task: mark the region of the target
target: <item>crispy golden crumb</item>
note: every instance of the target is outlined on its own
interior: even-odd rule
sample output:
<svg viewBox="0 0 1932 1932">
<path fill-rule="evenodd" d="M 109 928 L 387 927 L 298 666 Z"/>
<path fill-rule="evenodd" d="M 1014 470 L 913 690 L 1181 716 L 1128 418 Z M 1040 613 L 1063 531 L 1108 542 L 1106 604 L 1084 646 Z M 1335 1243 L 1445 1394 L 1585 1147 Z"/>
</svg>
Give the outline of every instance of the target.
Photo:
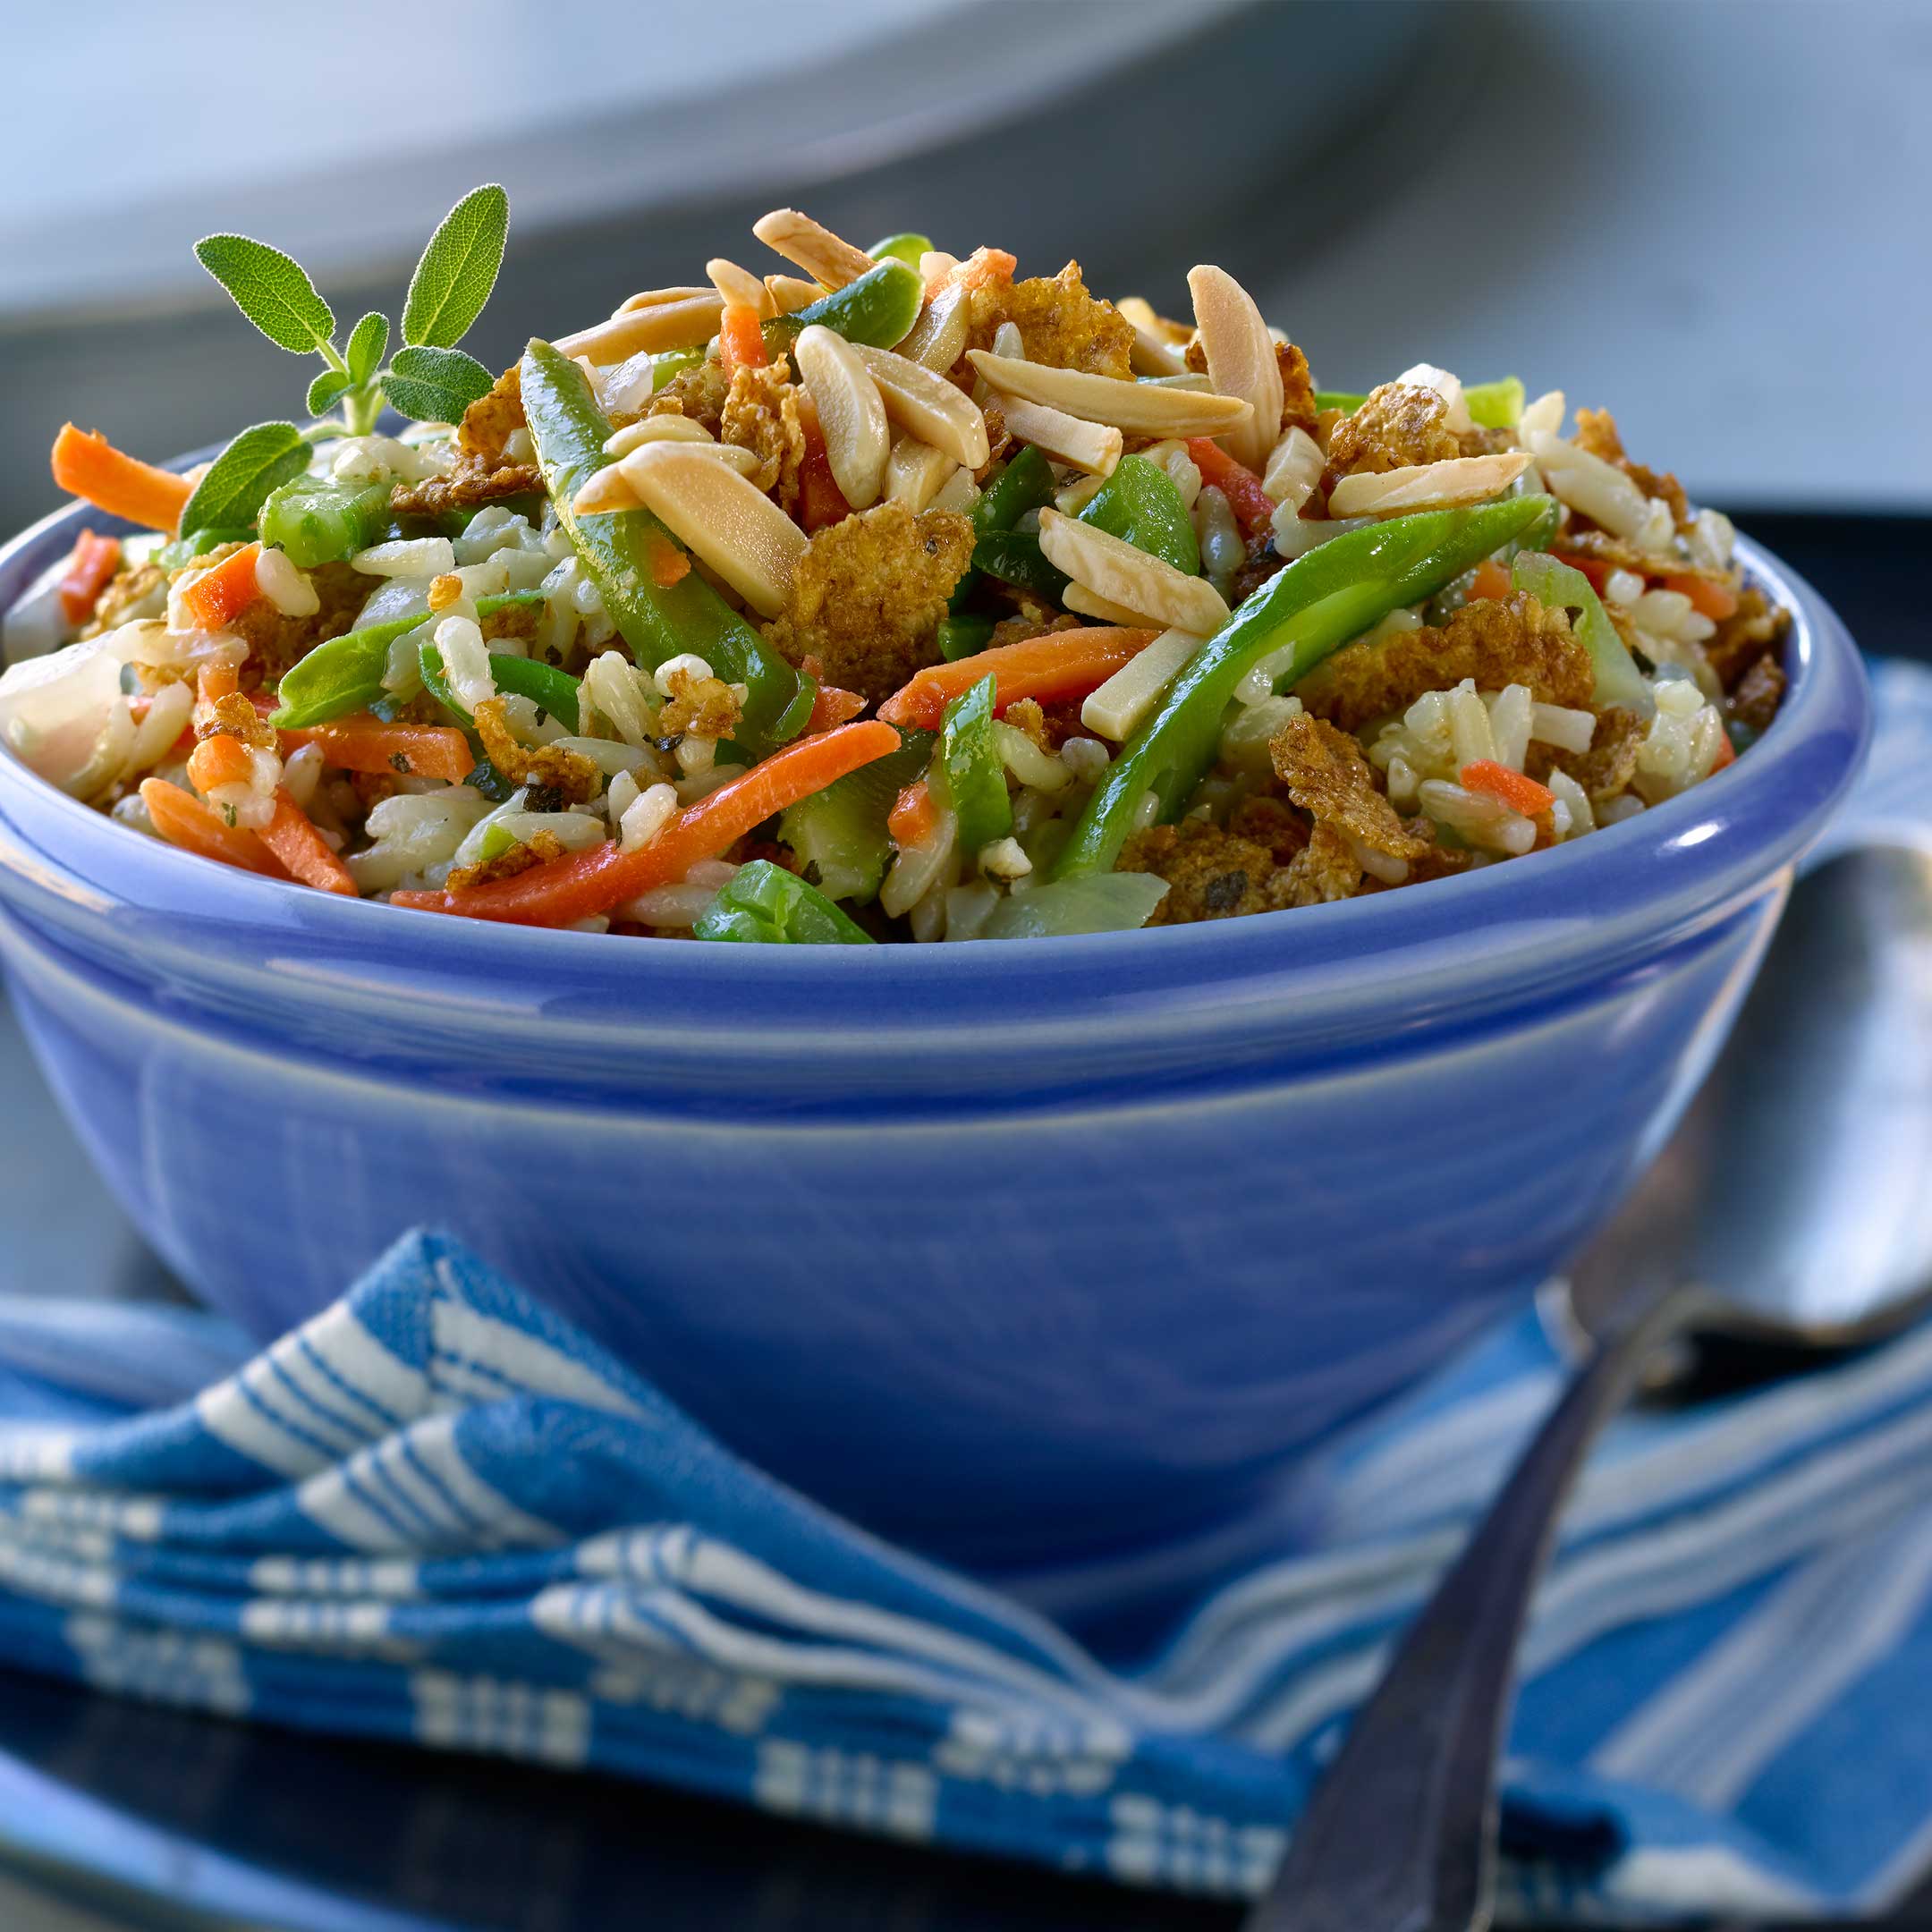
<svg viewBox="0 0 1932 1932">
<path fill-rule="evenodd" d="M 828 682 L 876 700 L 887 696 L 916 671 L 936 660 L 935 632 L 950 594 L 970 564 L 975 535 L 970 520 L 954 513 L 928 511 L 916 516 L 903 504 L 888 501 L 817 532 L 796 570 L 787 607 L 764 631 L 767 640 L 793 665 L 809 652 L 820 657 Z"/>
<path fill-rule="evenodd" d="M 1291 801 L 1311 816 L 1318 827 L 1328 824 L 1373 851 L 1402 860 L 1417 856 L 1424 846 L 1405 826 L 1386 797 L 1376 787 L 1376 774 L 1353 737 L 1321 719 L 1304 715 L 1291 719 L 1269 742 L 1271 762 Z"/>
<path fill-rule="evenodd" d="M 1276 797 L 1258 796 L 1244 801 L 1230 814 L 1227 828 L 1230 833 L 1267 848 L 1277 864 L 1286 866 L 1309 845 L 1310 835 L 1306 819 Z"/>
<path fill-rule="evenodd" d="M 475 726 L 493 765 L 512 784 L 538 786 L 555 792 L 564 803 L 581 804 L 603 791 L 606 783 L 599 767 L 587 757 L 556 745 L 528 747 L 516 738 L 508 723 L 506 701 L 499 695 L 479 702 L 474 712 Z"/>
<path fill-rule="evenodd" d="M 1762 733 L 1773 721 L 1780 706 L 1786 685 L 1786 677 L 1775 654 L 1767 651 L 1747 670 L 1728 700 L 1729 716 L 1755 733 Z"/>
<path fill-rule="evenodd" d="M 458 428 L 457 444 L 462 456 L 479 461 L 493 470 L 503 465 L 504 445 L 516 429 L 527 426 L 521 394 L 521 365 L 513 363 L 499 378 L 488 393 L 469 406 Z"/>
<path fill-rule="evenodd" d="M 449 889 L 461 890 L 517 876 L 537 865 L 563 857 L 566 849 L 554 833 L 539 828 L 528 842 L 516 843 L 494 858 L 451 870 L 445 884 Z"/>
<path fill-rule="evenodd" d="M 1306 355 L 1293 343 L 1284 343 L 1276 344 L 1276 357 L 1284 394 L 1280 428 L 1284 433 L 1290 427 L 1300 427 L 1311 436 L 1318 435 L 1318 419 L 1314 400 L 1315 391 Z"/>
<path fill-rule="evenodd" d="M 1319 820 L 1312 828 L 1308 847 L 1280 875 L 1278 887 L 1282 903 L 1292 908 L 1345 900 L 1360 893 L 1364 885 L 1363 870 L 1346 837 L 1337 826 Z"/>
<path fill-rule="evenodd" d="M 369 593 L 371 580 L 354 572 L 345 562 L 322 565 L 306 573 L 319 599 L 318 610 L 309 616 L 294 617 L 282 613 L 267 597 L 254 598 L 228 622 L 227 630 L 245 641 L 249 653 L 238 678 L 242 690 L 273 689 L 290 667 L 318 644 L 348 631 Z M 197 570 L 230 554 L 240 546 L 225 544 L 193 561 Z"/>
<path fill-rule="evenodd" d="M 1774 606 L 1756 586 L 1747 586 L 1740 589 L 1738 607 L 1731 616 L 1722 620 L 1704 648 L 1709 663 L 1726 689 L 1734 688 L 1749 668 L 1768 650 L 1780 645 L 1791 623 L 1790 613 L 1782 606 Z"/>
<path fill-rule="evenodd" d="M 1514 591 L 1505 599 L 1479 599 L 1465 605 L 1441 629 L 1427 626 L 1373 642 L 1361 639 L 1334 654 L 1295 688 L 1308 711 L 1352 732 L 1403 709 L 1426 691 L 1446 688 L 1471 677 L 1482 690 L 1498 690 L 1512 682 L 1526 684 L 1538 702 L 1587 708 L 1595 684 L 1589 651 L 1572 633 L 1566 612 L 1544 606 L 1526 592 Z"/>
<path fill-rule="evenodd" d="M 661 390 L 653 394 L 640 416 L 647 417 L 666 414 L 682 415 L 702 425 L 715 436 L 721 431 L 724 411 L 729 397 L 730 386 L 719 362 L 709 359 L 679 373 Z M 640 419 L 634 415 L 612 418 L 614 428 Z"/>
<path fill-rule="evenodd" d="M 1670 506 L 1676 529 L 1688 529 L 1695 521 L 1684 492 L 1674 474 L 1657 472 L 1628 458 L 1613 413 L 1607 410 L 1594 410 L 1580 407 L 1576 412 L 1576 428 L 1572 441 L 1580 448 L 1623 470 L 1646 497 L 1660 497 Z"/>
<path fill-rule="evenodd" d="M 1328 463 L 1323 487 L 1330 491 L 1342 478 L 1352 474 L 1383 473 L 1394 469 L 1453 459 L 1462 453 L 1458 439 L 1447 426 L 1447 403 L 1436 390 L 1416 385 L 1386 383 L 1371 391 L 1360 409 L 1335 422 L 1326 447 Z"/>
<path fill-rule="evenodd" d="M 1092 296 L 1086 289 L 1078 262 L 1070 261 L 1056 277 L 1009 282 L 993 278 L 973 285 L 967 298 L 970 304 L 969 348 L 989 349 L 1000 323 L 1011 320 L 1020 331 L 1028 360 L 1129 380 L 1131 375 L 1132 327 L 1110 302 Z"/>
<path fill-rule="evenodd" d="M 1648 721 L 1629 708 L 1610 705 L 1597 711 L 1597 723 L 1590 750 L 1580 754 L 1568 753 L 1533 740 L 1525 761 L 1526 773 L 1542 782 L 1553 769 L 1564 771 L 1582 787 L 1595 809 L 1607 805 L 1626 792 L 1636 772 L 1638 750 L 1648 733 Z"/>
<path fill-rule="evenodd" d="M 728 684 L 716 676 L 699 678 L 681 667 L 669 674 L 670 696 L 659 712 L 656 732 L 664 738 L 690 733 L 716 740 L 729 737 L 741 720 L 741 708 Z"/>
<path fill-rule="evenodd" d="M 534 464 L 492 464 L 487 459 L 464 457 L 452 471 L 412 484 L 398 484 L 391 496 L 391 509 L 395 514 L 439 515 L 453 509 L 479 505 L 540 491 L 544 486 L 540 470 Z"/>
<path fill-rule="evenodd" d="M 1189 819 L 1177 826 L 1155 826 L 1130 835 L 1123 848 L 1116 869 L 1152 874 L 1166 880 L 1171 888 L 1148 921 L 1150 925 L 1178 925 L 1241 916 L 1271 910 L 1286 902 L 1272 890 L 1280 869 L 1267 848 L 1215 826 L 1211 821 Z"/>
<path fill-rule="evenodd" d="M 797 386 L 791 381 L 789 363 L 783 356 L 766 368 L 740 368 L 734 372 L 721 416 L 720 440 L 749 450 L 761 461 L 750 479 L 760 490 L 774 495 L 781 507 L 790 512 L 798 496 L 800 470 L 804 459 L 806 441 L 800 414 Z"/>
<path fill-rule="evenodd" d="M 275 732 L 267 724 L 251 699 L 239 691 L 210 702 L 197 702 L 193 721 L 194 734 L 199 741 L 216 735 L 231 735 L 254 749 L 274 750 L 278 742 Z"/>
<path fill-rule="evenodd" d="M 102 635 L 124 624 L 145 601 L 155 600 L 157 607 L 153 614 L 159 614 L 159 605 L 164 602 L 169 577 L 158 565 L 150 563 L 120 570 L 101 592 L 89 619 L 78 634 L 83 639 Z"/>
</svg>

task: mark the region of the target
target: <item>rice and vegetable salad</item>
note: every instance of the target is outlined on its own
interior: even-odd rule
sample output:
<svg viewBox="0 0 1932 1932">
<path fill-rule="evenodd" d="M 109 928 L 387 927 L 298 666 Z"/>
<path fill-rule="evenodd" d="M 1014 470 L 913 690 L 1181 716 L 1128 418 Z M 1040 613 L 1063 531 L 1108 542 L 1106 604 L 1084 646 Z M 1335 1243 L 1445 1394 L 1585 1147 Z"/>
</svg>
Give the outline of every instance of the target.
<svg viewBox="0 0 1932 1932">
<path fill-rule="evenodd" d="M 1089 292 L 1077 264 L 1037 278 L 994 246 L 959 258 L 911 233 L 859 249 L 790 208 L 754 225 L 777 272 L 714 258 L 699 282 L 635 293 L 607 319 L 529 348 L 500 377 L 457 347 L 490 294 L 506 238 L 507 198 L 488 185 L 451 210 L 411 280 L 394 352 L 380 313 L 346 332 L 294 261 L 248 237 L 209 236 L 197 253 L 255 326 L 288 352 L 320 357 L 301 422 L 257 424 L 184 476 L 149 465 L 68 424 L 53 448 L 60 486 L 151 537 L 89 533 L 9 617 L 0 739 L 36 772 L 130 827 L 216 863 L 420 911 L 602 933 L 809 945 L 1024 937 L 1195 921 L 1334 902 L 1523 857 L 1641 812 L 1723 768 L 1776 713 L 1786 614 L 1741 580 L 1729 521 L 1625 453 L 1611 415 L 1419 363 L 1361 395 L 1316 389 L 1306 358 L 1224 270 L 1191 271 L 1191 321 Z"/>
</svg>

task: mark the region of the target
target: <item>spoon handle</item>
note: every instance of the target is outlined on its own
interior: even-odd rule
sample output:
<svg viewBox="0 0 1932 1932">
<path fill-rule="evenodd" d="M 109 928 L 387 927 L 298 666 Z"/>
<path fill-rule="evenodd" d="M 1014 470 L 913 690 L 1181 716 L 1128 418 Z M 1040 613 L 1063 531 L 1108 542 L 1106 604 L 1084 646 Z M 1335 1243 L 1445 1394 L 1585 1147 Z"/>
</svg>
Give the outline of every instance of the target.
<svg viewBox="0 0 1932 1932">
<path fill-rule="evenodd" d="M 1598 1346 L 1545 1421 L 1463 1551 L 1408 1631 L 1373 1697 L 1353 1719 L 1342 1749 L 1319 1784 L 1270 1890 L 1245 1922 L 1245 1932 L 1466 1932 L 1489 1924 L 1496 1855 L 1496 1767 L 1512 1699 L 1517 1646 L 1563 1504 L 1593 1437 L 1625 1398 L 1647 1353 L 1691 1313 L 1693 1300 L 1655 1280 L 1632 1287 L 1600 1329 Z"/>
</svg>

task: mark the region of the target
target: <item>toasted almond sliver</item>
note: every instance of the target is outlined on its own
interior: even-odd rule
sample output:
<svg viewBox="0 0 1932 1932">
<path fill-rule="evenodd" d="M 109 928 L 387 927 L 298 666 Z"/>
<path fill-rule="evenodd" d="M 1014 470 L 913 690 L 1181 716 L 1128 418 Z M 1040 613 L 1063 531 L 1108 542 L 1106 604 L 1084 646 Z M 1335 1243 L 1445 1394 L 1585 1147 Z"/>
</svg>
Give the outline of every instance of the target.
<svg viewBox="0 0 1932 1932">
<path fill-rule="evenodd" d="M 828 328 L 814 324 L 801 331 L 794 348 L 801 377 L 816 406 L 833 477 L 852 509 L 862 510 L 879 500 L 890 448 L 886 406 L 877 382 L 850 344 Z"/>
<path fill-rule="evenodd" d="M 928 250 L 922 252 L 919 265 L 919 272 L 929 293 L 936 291 L 938 285 L 947 281 L 962 264 L 959 258 L 945 250 Z"/>
<path fill-rule="evenodd" d="M 785 315 L 795 313 L 819 300 L 828 292 L 817 282 L 784 275 L 774 275 L 764 277 L 764 284 L 775 305 L 776 313 Z"/>
<path fill-rule="evenodd" d="M 1233 276 L 1218 267 L 1204 264 L 1191 269 L 1189 278 L 1200 343 L 1216 390 L 1248 401 L 1251 412 L 1241 424 L 1219 434 L 1218 440 L 1235 460 L 1258 473 L 1280 434 L 1284 392 L 1274 339 L 1251 297 Z"/>
<path fill-rule="evenodd" d="M 1172 388 L 1047 366 L 973 349 L 968 356 L 989 386 L 1000 394 L 1055 409 L 1132 434 L 1162 437 L 1221 434 L 1249 420 L 1251 406 L 1241 398 Z"/>
<path fill-rule="evenodd" d="M 911 434 L 902 434 L 893 444 L 887 464 L 885 492 L 888 499 L 903 503 L 916 513 L 926 509 L 950 476 L 961 467 L 955 460 L 939 449 Z"/>
<path fill-rule="evenodd" d="M 616 430 L 603 445 L 604 453 L 614 462 L 647 442 L 664 440 L 712 444 L 714 438 L 702 423 L 692 418 L 666 413 L 647 417 Z"/>
<path fill-rule="evenodd" d="M 1263 489 L 1279 509 L 1286 505 L 1290 514 L 1297 513 L 1313 493 L 1324 472 L 1326 459 L 1318 443 L 1300 425 L 1292 425 L 1284 433 L 1268 457 L 1263 475 Z"/>
<path fill-rule="evenodd" d="M 1120 429 L 1089 421 L 1043 404 L 1013 399 L 1003 402 L 1002 412 L 1007 430 L 1018 440 L 1033 445 L 1048 456 L 1102 477 L 1111 475 L 1123 451 L 1123 438 Z"/>
<path fill-rule="evenodd" d="M 579 488 L 572 503 L 572 511 L 580 515 L 620 512 L 640 507 L 640 499 L 618 462 L 614 461 L 593 473 Z"/>
<path fill-rule="evenodd" d="M 954 469 L 928 504 L 928 507 L 962 513 L 968 513 L 981 493 L 971 474 L 962 467 Z"/>
<path fill-rule="evenodd" d="M 806 271 L 828 290 L 835 290 L 859 278 L 876 266 L 870 257 L 794 208 L 780 208 L 766 215 L 754 224 L 753 233 L 770 249 Z"/>
<path fill-rule="evenodd" d="M 623 459 L 620 467 L 637 496 L 691 551 L 742 597 L 762 617 L 775 617 L 787 601 L 794 572 L 809 544 L 803 531 L 767 496 L 711 450 L 674 441 L 644 445 Z"/>
<path fill-rule="evenodd" d="M 1226 604 L 1204 579 L 1190 576 L 1120 538 L 1049 508 L 1040 511 L 1040 546 L 1046 558 L 1072 579 L 1108 602 L 1162 625 L 1208 636 L 1219 630 L 1230 615 Z"/>
<path fill-rule="evenodd" d="M 1524 473 L 1533 460 L 1528 452 L 1517 450 L 1395 469 L 1383 473 L 1350 476 L 1338 483 L 1328 499 L 1329 516 L 1384 515 L 1416 509 L 1480 501 L 1499 495 Z"/>
<path fill-rule="evenodd" d="M 1141 614 L 1103 597 L 1077 582 L 1070 582 L 1063 596 L 1063 607 L 1077 614 L 1091 617 L 1103 623 L 1131 628 L 1144 627 L 1146 621 Z"/>
<path fill-rule="evenodd" d="M 970 326 L 969 291 L 956 285 L 940 289 L 926 304 L 913 326 L 894 352 L 941 376 L 953 368 L 964 351 Z"/>
<path fill-rule="evenodd" d="M 627 299 L 614 313 L 621 316 L 647 309 L 665 306 L 691 300 L 708 297 L 715 292 L 714 287 L 704 285 L 691 285 L 665 288 L 641 292 Z"/>
<path fill-rule="evenodd" d="M 1144 298 L 1127 297 L 1115 303 L 1116 309 L 1133 329 L 1135 340 L 1131 352 L 1131 367 L 1135 375 L 1156 376 L 1175 375 L 1186 371 L 1183 350 L 1161 330 L 1160 319 Z"/>
<path fill-rule="evenodd" d="M 716 258 L 707 263 L 707 273 L 712 285 L 726 306 L 750 307 L 762 319 L 768 319 L 777 313 L 776 302 L 764 280 L 724 258 Z"/>
<path fill-rule="evenodd" d="M 554 346 L 570 357 L 582 356 L 599 367 L 619 362 L 641 351 L 655 353 L 702 344 L 717 332 L 724 304 L 715 290 L 707 290 L 699 297 L 620 313 L 606 321 L 557 340 Z"/>
<path fill-rule="evenodd" d="M 1118 312 L 1138 330 L 1144 330 L 1165 346 L 1183 351 L 1194 332 L 1190 326 L 1159 314 L 1145 298 L 1132 294 L 1120 299 L 1114 303 Z"/>
<path fill-rule="evenodd" d="M 716 443 L 700 426 L 681 418 L 658 417 L 614 434 L 605 448 L 614 460 L 596 472 L 580 487 L 572 506 L 580 514 L 636 508 L 640 501 L 623 470 L 622 459 L 634 450 L 657 443 L 673 443 L 718 462 L 749 478 L 762 466 L 756 453 L 736 445 Z M 635 437 L 630 432 L 659 423 L 682 423 L 684 430 Z"/>
<path fill-rule="evenodd" d="M 880 391 L 888 417 L 966 468 L 979 470 L 988 462 L 989 445 L 985 419 L 979 408 L 952 383 L 915 360 L 894 352 L 855 343 L 849 346 L 874 379 Z"/>
<path fill-rule="evenodd" d="M 1168 629 L 1088 696 L 1081 706 L 1080 721 L 1089 730 L 1115 743 L 1124 743 L 1182 669 L 1197 652 L 1203 640 L 1191 632 Z"/>
</svg>

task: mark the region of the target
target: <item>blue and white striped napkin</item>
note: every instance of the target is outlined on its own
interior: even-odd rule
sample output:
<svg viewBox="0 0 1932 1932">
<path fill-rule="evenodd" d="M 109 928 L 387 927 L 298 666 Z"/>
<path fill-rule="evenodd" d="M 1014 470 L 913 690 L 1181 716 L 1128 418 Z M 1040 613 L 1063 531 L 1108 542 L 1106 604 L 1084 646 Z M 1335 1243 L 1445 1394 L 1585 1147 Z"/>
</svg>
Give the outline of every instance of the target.
<svg viewBox="0 0 1932 1932">
<path fill-rule="evenodd" d="M 333 1309 L 259 1356 L 212 1317 L 0 1302 L 0 1660 L 221 1713 L 656 1778 L 799 1816 L 1203 1893 L 1259 1888 L 1348 1715 L 1560 1380 L 1561 1366 L 1533 1318 L 1513 1324 L 1319 1473 L 1320 1544 L 1223 1585 L 1143 1661 L 1106 1663 L 1021 1604 L 886 1547 L 745 1466 L 637 1377 L 450 1242 L 411 1235 Z M 1628 1419 L 1591 1464 L 1537 1610 L 1507 1771 L 1510 1911 L 1546 1919 L 1820 1911 L 1882 1906 L 1932 1857 L 1932 1329 L 1860 1361 L 1688 1415 Z"/>
<path fill-rule="evenodd" d="M 0 1297 L 0 1661 L 220 1713 L 643 1776 L 840 1825 L 1205 1894 L 1258 1890 L 1347 1718 L 1556 1390 L 1564 1370 L 1534 1317 L 1503 1329 L 1301 1482 L 1292 1554 L 1244 1563 L 1174 1615 L 1158 1641 L 1085 1648 L 1041 1613 L 1055 1587 L 1039 1578 L 1023 1603 L 889 1548 L 747 1467 L 633 1374 L 460 1249 L 424 1233 L 403 1240 L 343 1301 L 263 1354 L 212 1316 Z M 1634 1414 L 1614 1427 L 1586 1472 L 1532 1622 L 1505 1777 L 1505 1916 L 1549 1921 L 1856 1913 L 1886 1907 L 1932 1862 L 1932 1326 L 1866 1358 L 1688 1414 Z M 1880 734 L 1851 824 L 1915 831 L 1932 826 L 1932 674 L 1894 665 L 1878 668 Z"/>
</svg>

